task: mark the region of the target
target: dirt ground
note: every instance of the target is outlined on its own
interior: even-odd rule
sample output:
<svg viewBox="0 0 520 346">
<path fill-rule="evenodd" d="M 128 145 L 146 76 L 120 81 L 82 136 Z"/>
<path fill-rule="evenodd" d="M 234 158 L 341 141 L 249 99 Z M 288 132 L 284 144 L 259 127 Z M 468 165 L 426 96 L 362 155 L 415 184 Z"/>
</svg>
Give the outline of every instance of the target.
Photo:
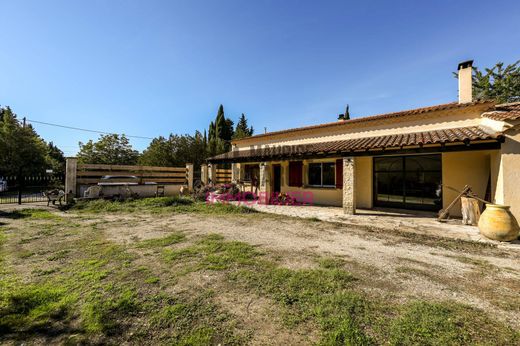
<svg viewBox="0 0 520 346">
<path fill-rule="evenodd" d="M 282 265 L 290 269 L 313 268 L 317 266 L 316 258 L 325 256 L 339 258 L 345 261 L 347 270 L 359 279 L 359 288 L 370 294 L 403 303 L 412 300 L 451 300 L 484 310 L 495 318 L 516 329 L 520 328 L 520 250 L 498 248 L 492 245 L 419 234 L 399 230 L 389 231 L 375 227 L 350 225 L 269 214 L 208 215 L 184 213 L 161 214 L 105 213 L 85 216 L 74 212 L 57 212 L 61 217 L 70 219 L 84 226 L 90 224 L 103 231 L 107 240 L 129 247 L 140 241 L 165 237 L 173 231 L 183 232 L 189 239 L 215 233 L 224 236 L 226 240 L 235 240 L 251 244 L 281 261 Z M 315 339 L 310 330 L 281 331 L 273 319 L 272 304 L 265 299 L 253 298 L 222 283 L 218 273 L 191 273 L 178 283 L 186 289 L 212 288 L 223 293 L 218 296 L 219 303 L 257 331 L 250 341 L 254 344 L 266 344 L 271 342 L 291 344 L 306 343 Z M 150 254 L 144 254 L 138 262 L 152 267 L 155 275 L 162 278 L 168 275 L 168 267 Z M 24 219 L 0 220 L 6 226 L 21 227 Z M 18 271 L 25 271 L 20 264 Z"/>
<path fill-rule="evenodd" d="M 321 256 L 336 256 L 345 260 L 349 270 L 362 279 L 366 290 L 400 300 L 419 298 L 431 300 L 451 299 L 480 308 L 516 327 L 520 326 L 520 251 L 498 249 L 485 245 L 425 236 L 403 232 L 384 232 L 360 226 L 355 227 L 332 223 L 265 214 L 258 214 L 243 216 L 213 216 L 178 214 L 169 216 L 136 216 L 130 215 L 104 216 L 110 220 L 122 223 L 120 227 L 111 228 L 109 238 L 117 242 L 130 243 L 138 239 L 146 239 L 164 236 L 164 230 L 176 229 L 191 235 L 218 233 L 231 240 L 238 240 L 270 250 L 280 256 L 287 267 L 292 269 L 315 266 L 314 258 Z"/>
</svg>

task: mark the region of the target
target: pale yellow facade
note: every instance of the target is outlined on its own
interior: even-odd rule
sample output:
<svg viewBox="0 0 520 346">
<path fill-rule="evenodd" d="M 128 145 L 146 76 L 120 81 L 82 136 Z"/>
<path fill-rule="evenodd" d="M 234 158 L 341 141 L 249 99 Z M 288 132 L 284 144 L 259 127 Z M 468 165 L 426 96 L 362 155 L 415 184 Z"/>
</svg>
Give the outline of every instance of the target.
<svg viewBox="0 0 520 346">
<path fill-rule="evenodd" d="M 229 155 L 226 162 L 233 162 L 239 179 L 245 175 L 245 164 L 260 166 L 262 181 L 261 185 L 264 192 L 271 193 L 278 184 L 280 193 L 312 194 L 312 204 L 343 207 L 344 211 L 359 208 L 369 209 L 381 206 L 380 182 L 385 173 L 374 168 L 376 162 L 380 163 L 394 156 L 396 161 L 402 160 L 404 168 L 406 162 L 418 157 L 423 160 L 433 160 L 437 163 L 426 184 L 426 175 L 417 175 L 417 182 L 406 180 L 414 178 L 413 173 L 408 176 L 403 167 L 403 190 L 413 190 L 413 184 L 427 186 L 430 196 L 426 198 L 403 192 L 403 206 L 407 205 L 406 198 L 412 200 L 421 198 L 430 210 L 447 208 L 457 197 L 466 185 L 471 186 L 473 193 L 493 203 L 509 205 L 514 216 L 520 218 L 520 118 L 485 116 L 496 109 L 494 102 L 472 101 L 471 70 L 471 61 L 459 64 L 459 102 L 455 103 L 353 119 L 268 133 L 238 140 L 232 143 L 232 149 L 235 155 Z M 380 146 L 376 144 L 367 148 L 347 151 L 310 152 L 306 157 L 304 148 L 309 146 L 320 147 L 319 143 L 327 143 L 326 148 L 334 147 L 334 143 L 350 142 L 387 137 L 400 137 L 413 138 L 417 135 L 436 136 L 440 132 L 444 133 L 463 132 L 469 128 L 476 129 L 483 135 L 476 136 L 447 138 L 435 141 L 410 141 L 402 142 L 387 141 L 383 143 L 401 143 L 393 147 L 388 145 Z M 336 183 L 318 187 L 309 183 L 309 164 L 329 162 L 349 168 L 348 177 L 343 170 L 342 177 L 335 176 Z M 270 159 L 255 152 L 273 153 L 272 148 L 287 148 L 296 147 L 304 151 L 293 157 L 286 153 L 284 159 Z M 289 161 L 301 161 L 302 186 L 289 186 Z M 451 216 L 461 216 L 460 201 L 449 210 Z M 279 181 L 273 182 L 274 165 L 281 165 Z M 393 198 L 400 195 L 389 194 L 388 201 L 393 205 Z M 262 162 L 256 162 L 250 158 L 261 158 Z M 386 182 L 386 187 L 393 184 Z"/>
<path fill-rule="evenodd" d="M 442 208 L 446 208 L 466 185 L 471 186 L 474 193 L 482 198 L 489 197 L 491 202 L 510 205 L 514 215 L 520 216 L 520 176 L 520 134 L 514 131 L 516 124 L 483 118 L 482 113 L 489 109 L 490 105 L 485 103 L 472 105 L 461 109 L 454 109 L 407 116 L 402 119 L 386 119 L 356 123 L 348 126 L 330 126 L 302 129 L 297 131 L 250 138 L 233 143 L 233 150 L 246 150 L 270 147 L 337 141 L 367 137 L 465 127 L 470 126 L 477 126 L 490 132 L 500 131 L 506 133 L 506 138 L 500 149 L 486 150 L 471 150 L 444 152 L 440 149 L 437 153 L 442 154 Z M 268 191 L 272 191 L 272 166 L 278 163 L 281 167 L 280 192 L 285 193 L 299 192 L 303 194 L 312 194 L 312 203 L 317 205 L 334 206 L 342 206 L 343 200 L 342 188 L 332 187 L 315 187 L 308 184 L 308 164 L 315 162 L 335 162 L 342 156 L 317 159 L 303 159 L 303 185 L 299 187 L 289 186 L 289 160 L 266 162 L 268 174 Z M 362 156 L 355 156 L 355 192 L 357 208 L 369 209 L 374 207 L 374 188 L 373 155 L 368 151 Z M 450 211 L 451 216 L 461 216 L 460 201 Z M 245 163 L 236 163 L 240 174 L 243 178 Z M 260 162 L 249 162 L 246 164 L 260 164 Z M 436 154 L 435 149 L 428 154 Z"/>
</svg>

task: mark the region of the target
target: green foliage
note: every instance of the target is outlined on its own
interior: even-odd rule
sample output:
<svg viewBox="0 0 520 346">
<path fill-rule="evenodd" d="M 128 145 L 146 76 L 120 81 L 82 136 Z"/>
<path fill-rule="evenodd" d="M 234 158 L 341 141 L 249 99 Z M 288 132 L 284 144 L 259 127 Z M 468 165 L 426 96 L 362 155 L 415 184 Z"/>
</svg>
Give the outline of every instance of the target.
<svg viewBox="0 0 520 346">
<path fill-rule="evenodd" d="M 203 135 L 197 130 L 194 135 L 175 135 L 171 134 L 166 138 L 161 136 L 153 139 L 146 150 L 142 154 L 139 159 L 139 164 L 144 165 L 169 166 L 183 166 L 187 163 L 194 163 L 194 169 L 198 170 L 207 157 L 217 155 L 231 150 L 231 140 L 251 136 L 253 133 L 253 127 L 248 127 L 244 113 L 240 118 L 235 130 L 233 127 L 234 122 L 225 116 L 224 107 L 220 104 L 215 120 L 211 121 L 207 133 L 205 129 Z"/>
<path fill-rule="evenodd" d="M 90 164 L 109 164 L 132 165 L 136 164 L 139 156 L 138 152 L 132 148 L 127 137 L 124 135 L 110 134 L 108 135 L 101 135 L 97 142 L 90 140 L 85 144 L 81 142 L 79 144 L 80 149 L 77 155 L 79 163 Z"/>
<path fill-rule="evenodd" d="M 140 165 L 170 166 L 174 167 L 185 166 L 186 163 L 193 163 L 195 170 L 199 168 L 206 158 L 206 141 L 200 132 L 197 130 L 194 136 L 188 135 L 176 135 L 170 134 L 169 138 L 160 137 L 153 139 L 148 148 L 144 151 L 139 159 Z"/>
<path fill-rule="evenodd" d="M 473 74 L 472 79 L 474 99 L 490 100 L 494 100 L 498 103 L 507 103 L 520 101 L 520 60 L 504 67 L 504 63 L 500 62 L 491 68 L 485 68 L 483 72 L 477 67 L 473 67 Z M 454 76 L 458 77 L 457 72 Z"/>
<path fill-rule="evenodd" d="M 520 101 L 520 60 L 504 67 L 504 63 L 500 62 L 495 65 L 494 67 L 485 69 L 485 73 L 475 67 L 473 78 L 473 87 L 476 99 L 490 99 L 495 100 L 499 103 L 507 103 Z"/>
<path fill-rule="evenodd" d="M 208 134 L 209 135 L 208 142 L 208 155 L 212 156 L 229 151 L 231 148 L 231 144 L 230 142 L 233 137 L 234 133 L 233 125 L 233 121 L 225 117 L 223 105 L 220 105 L 215 120 L 210 123 Z"/>
<path fill-rule="evenodd" d="M 0 175 L 22 175 L 41 174 L 50 166 L 49 161 L 49 154 L 47 145 L 44 140 L 40 138 L 30 124 L 23 126 L 9 107 L 0 108 Z"/>
<path fill-rule="evenodd" d="M 62 151 L 56 146 L 52 143 L 54 142 L 49 142 L 48 145 L 48 163 L 51 169 L 56 173 L 61 172 L 61 173 L 65 172 L 65 164 L 66 160 L 64 155 Z"/>
<path fill-rule="evenodd" d="M 241 116 L 242 117 L 240 117 L 235 129 L 233 137 L 233 139 L 239 139 L 252 136 L 254 131 L 253 127 L 248 127 L 247 119 L 246 118 L 243 112 Z"/>
</svg>

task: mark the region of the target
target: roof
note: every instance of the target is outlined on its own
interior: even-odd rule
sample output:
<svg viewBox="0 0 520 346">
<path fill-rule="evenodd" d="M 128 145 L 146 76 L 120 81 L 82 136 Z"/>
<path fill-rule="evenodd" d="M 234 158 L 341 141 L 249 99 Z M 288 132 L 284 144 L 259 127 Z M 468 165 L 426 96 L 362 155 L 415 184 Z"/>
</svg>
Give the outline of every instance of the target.
<svg viewBox="0 0 520 346">
<path fill-rule="evenodd" d="M 243 159 L 251 159 L 256 158 L 261 159 L 291 156 L 334 153 L 338 153 L 367 150 L 375 149 L 398 148 L 406 146 L 419 146 L 431 144 L 466 143 L 477 140 L 497 140 L 501 138 L 501 133 L 488 133 L 479 127 L 474 126 L 470 127 L 466 127 L 418 132 L 402 134 L 368 137 L 336 141 L 323 142 L 310 144 L 277 146 L 267 147 L 259 149 L 243 150 L 231 151 L 208 159 L 208 161 L 237 161 Z"/>
<path fill-rule="evenodd" d="M 514 103 L 510 103 L 500 104 L 495 106 L 495 110 L 483 113 L 482 116 L 495 120 L 499 121 L 512 120 L 516 120 L 520 118 L 520 102 L 516 102 Z"/>
<path fill-rule="evenodd" d="M 407 116 L 439 111 L 465 108 L 476 105 L 482 105 L 486 104 L 493 105 L 493 101 L 478 100 L 467 103 L 462 103 L 454 102 L 432 106 L 412 109 L 402 111 L 369 116 L 362 117 L 346 120 L 337 121 L 321 124 L 295 128 L 278 131 L 275 131 L 235 140 L 232 142 L 237 142 L 283 134 L 301 131 L 326 128 L 346 127 L 351 124 L 370 122 L 380 120 L 399 118 Z"/>
</svg>

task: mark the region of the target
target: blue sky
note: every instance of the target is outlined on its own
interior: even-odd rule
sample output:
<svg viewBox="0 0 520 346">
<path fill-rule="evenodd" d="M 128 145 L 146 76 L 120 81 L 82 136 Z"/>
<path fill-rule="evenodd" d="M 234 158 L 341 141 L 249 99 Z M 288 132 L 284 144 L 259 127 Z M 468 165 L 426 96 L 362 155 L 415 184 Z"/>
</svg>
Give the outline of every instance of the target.
<svg viewBox="0 0 520 346">
<path fill-rule="evenodd" d="M 1 27 L 0 34 L 0 105 L 10 105 L 19 116 L 41 121 L 112 132 L 151 137 L 173 133 L 184 134 L 204 129 L 214 117 L 220 103 L 224 104 L 226 115 L 236 120 L 243 111 L 258 133 L 267 127 L 268 131 L 333 121 L 349 102 L 352 117 L 375 114 L 454 101 L 457 97 L 457 81 L 452 75 L 459 61 L 474 59 L 477 66 L 488 67 L 499 61 L 510 63 L 520 58 L 520 2 L 516 1 L 275 1 L 212 1 L 122 1 L 22 1 L 0 0 Z M 97 138 L 96 134 L 61 129 L 35 124 L 42 137 L 59 145 L 68 156 L 77 152 L 78 142 Z M 132 145 L 142 151 L 149 144 L 148 140 L 134 139 Z"/>
</svg>

